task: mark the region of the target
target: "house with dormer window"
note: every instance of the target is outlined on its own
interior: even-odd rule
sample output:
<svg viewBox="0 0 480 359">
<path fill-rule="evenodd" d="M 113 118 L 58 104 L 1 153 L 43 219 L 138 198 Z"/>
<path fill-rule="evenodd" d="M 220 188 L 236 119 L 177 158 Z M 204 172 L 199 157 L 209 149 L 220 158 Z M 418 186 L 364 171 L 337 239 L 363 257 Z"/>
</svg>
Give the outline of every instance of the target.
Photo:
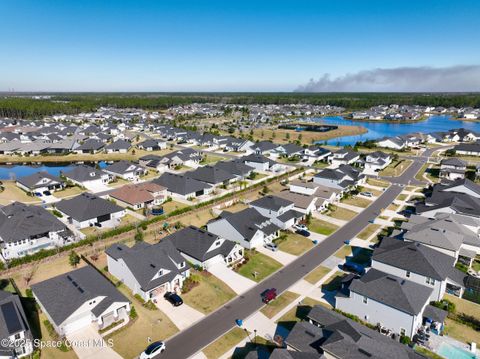
<svg viewBox="0 0 480 359">
<path fill-rule="evenodd" d="M 152 245 L 144 242 L 138 242 L 133 247 L 129 247 L 123 244 L 114 244 L 106 250 L 108 267 L 108 271 L 126 285 L 131 290 L 134 295 L 138 294 L 146 301 L 161 297 L 166 291 L 180 292 L 184 281 L 190 275 L 190 268 L 185 259 L 175 247 L 172 241 L 168 240 L 163 240 L 160 242 Z"/>
</svg>

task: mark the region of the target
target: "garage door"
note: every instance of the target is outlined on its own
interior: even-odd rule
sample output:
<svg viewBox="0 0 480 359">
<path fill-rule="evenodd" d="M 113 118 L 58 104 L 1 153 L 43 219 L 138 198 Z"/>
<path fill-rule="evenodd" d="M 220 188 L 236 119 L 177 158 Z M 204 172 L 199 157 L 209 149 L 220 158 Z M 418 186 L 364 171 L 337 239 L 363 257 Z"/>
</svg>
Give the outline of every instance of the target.
<svg viewBox="0 0 480 359">
<path fill-rule="evenodd" d="M 63 328 L 65 335 L 69 334 L 85 327 L 91 324 L 91 319 L 90 315 L 87 315 L 87 316 L 80 318 L 76 320 L 71 323 L 64 325 Z"/>
</svg>

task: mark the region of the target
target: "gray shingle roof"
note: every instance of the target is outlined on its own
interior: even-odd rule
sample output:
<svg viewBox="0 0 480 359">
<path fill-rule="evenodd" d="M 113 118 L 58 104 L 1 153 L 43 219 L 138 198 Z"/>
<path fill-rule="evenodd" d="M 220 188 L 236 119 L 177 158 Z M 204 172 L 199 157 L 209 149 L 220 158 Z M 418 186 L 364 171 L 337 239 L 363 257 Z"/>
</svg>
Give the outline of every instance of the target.
<svg viewBox="0 0 480 359">
<path fill-rule="evenodd" d="M 31 175 L 18 178 L 17 177 L 17 182 L 18 182 L 31 189 L 42 187 L 46 185 L 48 185 L 52 182 L 64 183 L 64 181 L 60 178 L 56 176 L 52 175 L 45 171 L 40 171 Z M 50 183 L 42 183 L 38 184 L 44 179 L 48 179 Z"/>
<path fill-rule="evenodd" d="M 83 221 L 102 216 L 119 212 L 124 210 L 123 208 L 107 200 L 101 198 L 93 194 L 87 193 L 83 193 L 71 199 L 64 199 L 56 204 L 56 208 L 67 215 L 78 221 Z"/>
<path fill-rule="evenodd" d="M 207 189 L 211 187 L 209 184 L 199 181 L 190 177 L 185 174 L 184 175 L 168 173 L 164 173 L 160 177 L 151 181 L 167 188 L 169 192 L 185 195 Z"/>
<path fill-rule="evenodd" d="M 380 271 L 375 269 L 371 269 L 359 279 L 354 279 L 350 285 L 349 289 L 354 292 L 369 298 L 412 315 L 418 315 L 426 303 L 428 302 L 433 289 Z"/>
<path fill-rule="evenodd" d="M 0 356 L 15 357 L 13 354 L 12 347 L 6 344 L 9 342 L 2 343 L 4 339 L 8 340 L 10 336 L 14 335 L 22 331 L 25 331 L 26 339 L 32 340 L 32 336 L 28 325 L 27 318 L 19 298 L 17 295 L 1 290 L 0 291 L 0 340 Z"/>
<path fill-rule="evenodd" d="M 56 325 L 60 325 L 79 308 L 85 303 L 99 296 L 106 296 L 91 310 L 96 316 L 102 313 L 101 309 L 109 306 L 115 302 L 130 302 L 115 288 L 116 287 L 94 268 L 90 266 L 86 266 L 81 268 L 32 285 L 32 290 L 39 301 L 53 320 Z"/>
<path fill-rule="evenodd" d="M 78 182 L 90 181 L 99 179 L 106 174 L 104 171 L 98 170 L 93 167 L 86 165 L 78 165 L 74 167 L 69 171 L 65 172 L 64 171 L 63 175 L 68 178 L 74 180 Z"/>
<path fill-rule="evenodd" d="M 293 204 L 293 202 L 283 198 L 271 195 L 267 195 L 251 202 L 250 203 L 251 207 L 252 206 L 258 207 L 270 210 L 277 211 L 281 209 L 289 206 Z"/>
<path fill-rule="evenodd" d="M 220 168 L 212 166 L 203 166 L 205 167 L 200 167 L 192 171 L 189 171 L 186 175 L 194 179 L 210 184 L 214 185 L 219 184 L 232 180 L 236 178 L 236 176 Z"/>
</svg>

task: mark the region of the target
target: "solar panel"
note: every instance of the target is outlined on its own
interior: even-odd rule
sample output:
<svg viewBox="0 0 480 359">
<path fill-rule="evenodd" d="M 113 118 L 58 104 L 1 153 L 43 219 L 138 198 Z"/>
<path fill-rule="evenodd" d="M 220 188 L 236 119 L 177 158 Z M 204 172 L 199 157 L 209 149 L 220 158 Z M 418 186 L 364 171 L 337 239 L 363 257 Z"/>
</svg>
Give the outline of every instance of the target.
<svg viewBox="0 0 480 359">
<path fill-rule="evenodd" d="M 6 325 L 9 332 L 9 334 L 13 334 L 23 329 L 20 321 L 14 306 L 13 302 L 7 302 L 9 303 L 2 304 L 0 308 L 3 315 L 5 319 Z"/>
</svg>

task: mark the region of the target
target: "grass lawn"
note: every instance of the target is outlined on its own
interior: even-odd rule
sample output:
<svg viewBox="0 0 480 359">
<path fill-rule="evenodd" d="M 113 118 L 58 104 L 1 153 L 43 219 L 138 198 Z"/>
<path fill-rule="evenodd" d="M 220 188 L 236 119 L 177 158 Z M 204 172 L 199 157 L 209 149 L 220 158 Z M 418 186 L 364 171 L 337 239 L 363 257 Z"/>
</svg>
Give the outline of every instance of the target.
<svg viewBox="0 0 480 359">
<path fill-rule="evenodd" d="M 331 269 L 326 267 L 320 266 L 319 266 L 303 278 L 308 282 L 312 284 L 315 284 L 321 279 L 328 273 L 329 273 Z"/>
<path fill-rule="evenodd" d="M 259 252 L 255 251 L 251 251 L 245 250 L 245 256 L 248 260 L 247 262 L 240 266 L 237 270 L 238 273 L 254 281 L 259 282 L 269 275 L 282 267 L 280 263 L 273 259 Z M 256 274 L 254 277 L 254 273 Z"/>
<path fill-rule="evenodd" d="M 286 291 L 275 299 L 275 300 L 264 306 L 261 310 L 262 313 L 269 318 L 273 318 L 277 314 L 300 296 L 299 294 L 287 291 Z"/>
<path fill-rule="evenodd" d="M 400 160 L 398 161 L 392 161 L 392 163 L 379 173 L 380 175 L 385 176 L 399 176 L 412 164 L 412 160 Z"/>
<path fill-rule="evenodd" d="M 480 305 L 475 303 L 468 300 L 462 299 L 452 295 L 446 294 L 445 293 L 444 299 L 447 299 L 454 303 L 455 303 L 456 310 L 457 314 L 459 312 L 474 316 L 474 317 L 479 318 L 480 318 Z"/>
<path fill-rule="evenodd" d="M 324 283 L 321 285 L 322 290 L 329 291 L 334 291 L 339 289 L 341 285 L 341 281 L 345 274 L 346 273 L 338 271 Z"/>
<path fill-rule="evenodd" d="M 423 347 L 417 346 L 415 346 L 414 351 L 428 358 L 437 359 L 443 359 L 445 358 Z"/>
<path fill-rule="evenodd" d="M 408 195 L 406 194 L 401 194 L 396 198 L 401 201 L 405 201 L 408 197 Z"/>
<path fill-rule="evenodd" d="M 14 181 L 3 180 L 2 185 L 4 189 L 0 194 L 0 204 L 7 205 L 15 201 L 27 203 L 39 203 L 42 201 L 37 198 L 39 197 L 28 196 L 24 191 L 17 187 Z"/>
<path fill-rule="evenodd" d="M 446 318 L 444 323 L 445 325 L 445 331 L 447 335 L 455 339 L 465 343 L 480 342 L 480 332 L 468 326 L 459 323 L 449 318 Z M 472 315 L 474 314 L 468 313 Z"/>
<path fill-rule="evenodd" d="M 222 281 L 216 277 L 206 272 L 202 272 L 200 273 L 192 270 L 192 274 L 197 274 L 199 280 L 199 284 L 187 293 L 182 294 L 182 297 L 185 303 L 203 313 L 207 314 L 213 311 L 228 301 L 236 296 L 235 292 Z"/>
<path fill-rule="evenodd" d="M 175 210 L 187 207 L 190 205 L 172 200 L 163 204 L 162 205 L 165 213 L 167 214 Z"/>
<path fill-rule="evenodd" d="M 338 228 L 337 226 L 328 222 L 321 220 L 313 218 L 312 217 L 310 223 L 308 226 L 309 230 L 310 230 L 317 233 L 328 236 L 329 235 L 336 231 Z"/>
<path fill-rule="evenodd" d="M 208 153 L 200 163 L 202 165 L 209 165 L 214 164 L 219 161 L 224 160 L 225 160 L 225 157 L 221 156 L 220 156 L 209 154 Z"/>
<path fill-rule="evenodd" d="M 69 187 L 61 191 L 57 191 L 53 193 L 54 196 L 58 198 L 62 198 L 79 195 L 80 194 L 86 191 L 77 186 L 71 186 L 73 187 Z"/>
<path fill-rule="evenodd" d="M 352 247 L 348 245 L 344 245 L 344 246 L 340 248 L 337 252 L 334 253 L 334 256 L 341 259 L 345 259 L 345 257 L 353 255 L 352 254 Z"/>
<path fill-rule="evenodd" d="M 351 198 L 342 199 L 342 201 L 340 202 L 347 204 L 363 208 L 369 207 L 368 206 L 373 202 L 365 198 L 359 197 L 349 197 Z"/>
<path fill-rule="evenodd" d="M 72 348 L 67 351 L 63 351 L 58 348 L 51 347 L 53 348 L 43 348 L 41 351 L 41 358 L 58 359 L 70 359 L 77 358 L 76 354 Z M 57 340 L 57 339 L 51 337 L 45 326 L 43 322 L 48 318 L 42 312 L 39 316 L 41 334 L 41 338 L 42 342 L 45 342 Z"/>
<path fill-rule="evenodd" d="M 208 358 L 215 359 L 220 357 L 224 354 L 230 349 L 238 344 L 249 335 L 246 330 L 236 327 L 231 330 L 210 344 L 202 350 L 203 354 Z"/>
<path fill-rule="evenodd" d="M 302 304 L 295 307 L 290 310 L 277 320 L 277 323 L 283 327 L 288 328 L 286 329 L 291 330 L 295 324 L 300 321 L 305 320 L 308 313 L 313 306 L 318 305 L 322 305 L 326 306 L 326 304 L 324 303 L 308 297 L 306 297 L 302 300 Z"/>
<path fill-rule="evenodd" d="M 472 264 L 472 269 L 478 272 L 479 270 L 480 272 L 480 261 L 476 260 L 474 260 Z"/>
<path fill-rule="evenodd" d="M 328 167 L 330 164 L 328 162 L 318 161 L 313 164 L 314 169 L 315 168 L 322 169 Z"/>
<path fill-rule="evenodd" d="M 348 221 L 354 218 L 357 214 L 356 212 L 340 207 L 332 206 L 333 210 L 328 212 L 327 215 L 337 219 Z"/>
<path fill-rule="evenodd" d="M 214 218 L 211 209 L 206 209 L 193 213 L 193 212 L 185 215 L 181 220 L 182 223 L 188 226 L 189 225 L 195 225 L 193 226 L 201 227 L 205 225 L 208 221 Z"/>
<path fill-rule="evenodd" d="M 148 344 L 148 336 L 154 341 L 161 340 L 165 340 L 178 332 L 178 328 L 174 324 L 161 310 L 149 310 L 140 305 L 138 301 L 132 295 L 130 289 L 121 284 L 118 288 L 132 303 L 138 315 L 138 317 L 131 323 L 107 337 L 113 339 L 113 349 L 124 358 L 136 358 L 145 348 Z"/>
<path fill-rule="evenodd" d="M 390 183 L 388 181 L 371 178 L 368 178 L 367 181 L 367 183 L 373 186 L 375 186 L 385 188 L 389 187 Z M 369 191 L 371 190 L 367 188 L 366 190 Z"/>
<path fill-rule="evenodd" d="M 357 235 L 357 238 L 364 240 L 367 240 L 374 232 L 378 230 L 381 226 L 377 224 L 369 224 L 364 230 Z"/>
<path fill-rule="evenodd" d="M 286 239 L 277 241 L 278 246 L 279 250 L 292 254 L 297 256 L 302 254 L 314 246 L 313 242 L 308 238 L 295 233 L 288 232 L 286 235 Z"/>
<path fill-rule="evenodd" d="M 387 210 L 398 211 L 400 207 L 399 205 L 392 203 L 387 207 Z"/>
<path fill-rule="evenodd" d="M 246 204 L 239 202 L 225 209 L 226 210 L 230 212 L 235 213 L 243 210 L 249 207 Z"/>
</svg>

